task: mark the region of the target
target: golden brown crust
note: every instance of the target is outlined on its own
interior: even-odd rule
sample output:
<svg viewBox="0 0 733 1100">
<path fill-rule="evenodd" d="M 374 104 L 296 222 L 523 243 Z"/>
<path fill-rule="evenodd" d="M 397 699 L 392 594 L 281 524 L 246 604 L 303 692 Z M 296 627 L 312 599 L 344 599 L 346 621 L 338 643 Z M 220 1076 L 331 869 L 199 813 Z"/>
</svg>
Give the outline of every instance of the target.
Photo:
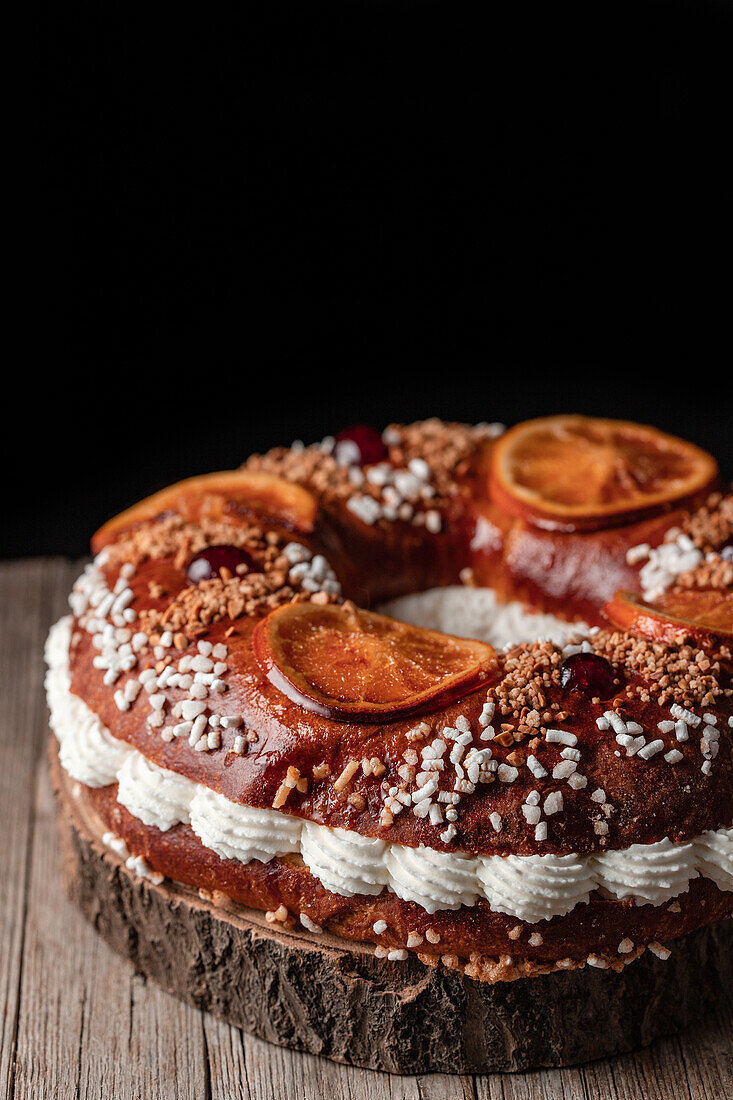
<svg viewBox="0 0 733 1100">
<path fill-rule="evenodd" d="M 591 700 L 561 687 L 562 650 L 550 645 L 517 646 L 501 657 L 502 677 L 497 686 L 476 692 L 423 720 L 386 721 L 380 726 L 339 722 L 313 714 L 285 697 L 266 678 L 252 653 L 251 636 L 255 621 L 283 600 L 330 600 L 334 593 L 306 591 L 290 580 L 285 548 L 292 535 L 232 511 L 219 493 L 213 518 L 200 501 L 184 519 L 170 514 L 122 532 L 107 549 L 103 574 L 112 589 L 125 562 L 136 626 L 151 635 L 133 670 L 109 685 L 94 664 L 96 653 L 88 632 L 76 630 L 71 652 L 72 686 L 116 737 L 129 742 L 155 763 L 209 786 L 236 802 L 283 811 L 404 844 L 481 853 L 545 854 L 612 849 L 663 839 L 683 840 L 733 821 L 733 766 L 727 721 L 733 709 L 730 653 L 702 654 L 687 648 L 659 646 L 616 632 L 600 631 L 593 647 L 611 661 L 617 681 L 613 697 Z M 485 495 L 492 442 L 469 428 L 430 421 L 394 431 L 389 456 L 397 464 L 421 459 L 430 470 L 429 486 L 441 502 L 443 524 L 440 531 L 401 521 L 366 524 L 348 510 L 349 474 L 319 448 L 275 453 L 248 464 L 298 480 L 320 495 L 320 507 L 308 545 L 331 562 L 347 595 L 358 589 L 367 600 L 452 581 L 469 564 L 477 581 L 494 585 L 505 597 L 598 620 L 605 591 L 622 581 L 638 591 L 640 566 L 627 564 L 627 551 L 639 542 L 658 545 L 672 522 L 706 550 L 728 536 L 733 520 L 729 499 L 713 495 L 702 509 L 672 512 L 634 525 L 580 535 L 540 531 L 503 513 Z M 165 740 L 148 723 L 151 711 L 146 693 L 121 713 L 113 698 L 139 672 L 194 655 L 199 637 L 227 647 L 226 689 L 220 713 L 242 715 L 242 727 L 221 732 L 220 747 L 201 753 L 184 738 Z M 495 707 L 491 753 L 494 764 L 517 775 L 503 783 L 500 770 L 487 775 L 462 802 L 458 828 L 449 830 L 398 806 L 393 797 L 413 790 L 423 750 L 461 717 L 475 733 L 474 745 L 482 750 L 480 717 L 487 700 Z M 260 575 L 189 586 L 183 570 L 192 553 L 224 539 L 246 548 L 263 566 Z M 700 726 L 681 744 L 674 731 L 658 732 L 658 723 L 669 723 L 672 703 L 714 715 L 722 734 L 715 759 L 704 773 Z M 652 758 L 630 757 L 610 729 L 597 728 L 608 709 L 639 726 L 662 747 Z M 532 791 L 562 794 L 563 810 L 547 818 L 547 837 L 538 840 L 522 809 Z M 547 731 L 558 727 L 570 734 L 578 753 L 578 786 L 553 776 L 567 746 L 547 741 Z M 173 656 L 155 648 L 163 629 L 174 633 Z M 164 690 L 168 713 L 187 695 L 183 689 Z M 482 523 L 492 522 L 498 535 L 476 537 Z M 282 787 L 290 769 L 298 770 L 299 786 Z M 246 731 L 243 753 L 231 751 Z M 500 832 L 489 820 L 490 814 L 500 815 Z M 602 804 L 589 796 L 599 789 L 605 795 Z"/>
<path fill-rule="evenodd" d="M 601 699 L 563 685 L 564 650 L 547 642 L 513 647 L 499 657 L 499 680 L 419 719 L 386 720 L 378 726 L 323 718 L 286 697 L 269 680 L 253 655 L 252 632 L 261 617 L 288 600 L 323 603 L 339 599 L 334 582 L 307 585 L 292 572 L 286 548 L 292 540 L 325 557 L 341 585 L 341 594 L 363 604 L 468 578 L 539 610 L 602 625 L 601 607 L 619 587 L 640 591 L 640 565 L 628 551 L 642 543 L 658 548 L 671 526 L 684 530 L 703 553 L 719 549 L 733 529 L 729 498 L 714 497 L 634 523 L 586 533 L 545 531 L 506 512 L 489 498 L 486 471 L 493 445 L 486 432 L 432 422 L 394 430 L 389 459 L 398 466 L 421 461 L 430 474 L 408 509 L 391 519 L 378 483 L 357 480 L 321 450 L 279 451 L 248 463 L 248 468 L 300 482 L 317 498 L 313 519 L 297 536 L 218 494 L 212 515 L 204 503 L 118 530 L 95 569 L 108 590 L 122 591 L 141 641 L 131 667 L 110 678 L 98 660 L 99 645 L 77 612 L 70 654 L 71 686 L 115 737 L 132 745 L 151 761 L 220 793 L 234 803 L 270 809 L 412 847 L 422 844 L 443 852 L 531 855 L 609 851 L 662 840 L 684 841 L 733 823 L 732 654 L 723 646 L 706 651 L 649 642 L 604 628 L 593 637 L 593 652 L 609 661 L 615 684 Z M 476 976 L 537 968 L 605 953 L 616 966 L 621 939 L 638 946 L 674 938 L 730 914 L 733 897 L 706 880 L 694 880 L 678 906 L 640 907 L 595 897 L 566 916 L 531 928 L 482 904 L 429 916 L 421 907 L 393 896 L 345 898 L 329 893 L 294 856 L 246 865 L 214 855 L 182 824 L 163 833 L 138 821 L 116 802 L 116 786 L 85 793 L 112 831 L 164 875 L 256 908 L 300 914 L 342 936 L 394 949 L 418 949 L 425 961 L 472 968 Z M 223 680 L 206 714 L 237 716 L 237 726 L 218 726 L 207 744 L 172 732 L 189 688 L 162 685 L 156 689 L 158 713 L 137 679 L 142 672 L 156 676 L 198 656 L 200 640 L 219 651 Z M 189 584 L 184 571 L 192 553 L 223 541 L 244 548 L 261 566 L 261 572 Z M 416 815 L 419 771 L 430 766 L 431 753 L 440 757 L 438 818 Z M 679 583 L 707 587 L 729 576 L 719 557 Z M 673 704 L 697 716 L 680 741 Z M 375 502 L 374 521 L 367 506 L 352 507 L 355 491 Z M 465 751 L 491 758 L 469 772 Z M 456 747 L 462 731 L 471 731 L 470 749 Z M 644 730 L 644 752 L 626 745 Z M 460 814 L 446 797 L 460 789 Z M 269 478 L 270 503 L 277 504 L 277 484 Z M 372 933 L 377 919 L 387 922 L 385 933 Z M 428 928 L 441 938 L 431 947 Z"/>
<path fill-rule="evenodd" d="M 496 442 L 483 430 L 432 420 L 410 425 L 390 425 L 394 440 L 388 449 L 389 461 L 398 466 L 418 457 L 429 463 L 435 496 L 428 503 L 445 518 L 439 539 L 409 521 L 378 521 L 372 526 L 357 521 L 346 504 L 357 491 L 379 497 L 379 487 L 364 485 L 355 490 L 347 470 L 316 446 L 294 451 L 282 447 L 248 460 L 245 467 L 295 480 L 319 495 L 322 519 L 318 533 L 342 581 L 346 595 L 365 605 L 440 584 L 457 583 L 464 569 L 473 571 L 475 583 L 493 587 L 502 600 L 519 600 L 537 610 L 601 625 L 600 610 L 620 587 L 639 591 L 639 565 L 629 564 L 625 556 L 631 548 L 645 543 L 656 548 L 671 528 L 685 529 L 704 552 L 724 543 L 733 529 L 733 495 L 705 492 L 682 504 L 661 507 L 656 514 L 617 526 L 585 532 L 543 530 L 526 520 L 512 515 L 491 498 L 489 473 Z"/>
<path fill-rule="evenodd" d="M 249 644 L 254 620 L 243 619 L 225 640 L 230 651 L 226 711 L 243 715 L 243 727 L 257 735 L 243 756 L 231 751 L 240 729 L 222 732 L 222 747 L 216 752 L 197 752 L 184 737 L 167 743 L 146 724 L 150 709 L 145 696 L 128 711 L 120 714 L 99 670 L 92 667 L 93 651 L 88 634 L 78 632 L 71 653 L 72 687 L 114 735 L 134 746 L 151 761 L 221 793 L 233 802 L 270 809 L 290 766 L 307 780 L 307 791 L 292 789 L 281 811 L 414 847 L 422 843 L 439 850 L 494 854 L 560 854 L 617 848 L 669 838 L 679 842 L 732 823 L 733 767 L 730 738 L 724 734 L 710 775 L 703 775 L 699 733 L 683 743 L 656 730 L 657 722 L 671 717 L 669 709 L 620 692 L 618 699 L 592 704 L 554 684 L 546 691 L 547 703 L 563 704 L 552 723 L 574 733 L 582 757 L 577 767 L 588 783 L 578 790 L 551 776 L 566 746 L 527 736 L 506 745 L 491 741 L 494 759 L 518 767 L 514 783 L 495 781 L 481 785 L 462 802 L 458 835 L 448 843 L 440 840 L 440 829 L 404 810 L 388 828 L 380 823 L 386 788 L 405 784 L 400 772 L 408 752 L 418 753 L 462 714 L 476 730 L 487 693 L 481 690 L 424 719 L 429 731 L 416 737 L 420 723 L 412 719 L 377 726 L 336 722 L 313 714 L 287 699 L 262 675 Z M 628 758 L 615 739 L 613 730 L 598 730 L 595 719 L 614 706 L 660 738 L 666 747 L 651 759 Z M 548 819 L 548 839 L 538 843 L 521 810 L 529 792 L 539 790 L 543 799 L 554 790 L 563 792 L 563 812 Z M 723 730 L 732 707 L 729 697 L 713 707 Z M 361 761 L 378 759 L 386 770 L 365 776 Z M 526 766 L 532 754 L 549 774 L 540 780 Z M 225 624 L 215 624 L 206 636 L 214 644 L 225 638 Z M 604 790 L 611 815 L 589 797 L 597 789 Z M 685 758 L 673 766 L 664 761 L 665 752 L 677 749 Z M 358 766 L 347 783 L 338 788 L 338 780 L 353 761 Z M 501 815 L 502 829 L 498 834 L 488 818 L 492 812 Z M 184 690 L 167 691 L 171 703 L 186 696 Z M 363 808 L 348 800 L 355 793 L 363 797 Z M 596 822 L 608 823 L 608 833 L 597 833 Z"/>
</svg>

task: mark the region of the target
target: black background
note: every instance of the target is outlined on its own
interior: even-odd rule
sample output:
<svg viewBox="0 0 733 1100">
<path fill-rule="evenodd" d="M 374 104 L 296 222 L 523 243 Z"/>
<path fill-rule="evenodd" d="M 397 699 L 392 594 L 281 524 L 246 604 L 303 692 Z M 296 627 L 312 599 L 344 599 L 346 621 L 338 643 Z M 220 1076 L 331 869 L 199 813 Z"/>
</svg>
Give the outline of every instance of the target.
<svg viewBox="0 0 733 1100">
<path fill-rule="evenodd" d="M 385 422 L 431 416 L 508 422 L 548 412 L 581 411 L 639 419 L 691 438 L 716 452 L 726 473 L 733 472 L 730 371 L 731 176 L 730 171 L 732 4 L 695 2 L 470 9 L 451 5 L 250 6 L 231 19 L 224 9 L 182 8 L 126 8 L 124 13 L 80 7 L 50 15 L 43 29 L 44 110 L 31 128 L 40 195 L 33 207 L 31 321 L 22 329 L 21 402 L 6 400 L 3 439 L 7 506 L 0 555 L 85 552 L 90 532 L 109 515 L 179 476 L 235 465 L 250 452 L 300 437 L 309 442 L 354 421 Z"/>
</svg>

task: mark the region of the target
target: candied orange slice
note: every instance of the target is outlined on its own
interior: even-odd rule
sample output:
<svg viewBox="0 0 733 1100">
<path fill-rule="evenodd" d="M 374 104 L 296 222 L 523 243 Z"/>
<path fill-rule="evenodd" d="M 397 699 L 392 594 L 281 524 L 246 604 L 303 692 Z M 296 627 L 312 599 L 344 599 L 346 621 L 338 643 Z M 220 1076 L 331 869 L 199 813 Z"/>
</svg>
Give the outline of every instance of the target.
<svg viewBox="0 0 733 1100">
<path fill-rule="evenodd" d="M 733 642 L 733 592 L 727 591 L 689 589 L 666 593 L 652 605 L 644 603 L 641 598 L 628 591 L 619 590 L 603 609 L 605 615 L 613 625 L 630 633 L 661 643 L 679 645 L 691 642 L 703 648 Z"/>
<path fill-rule="evenodd" d="M 630 422 L 571 415 L 528 420 L 508 430 L 495 446 L 489 484 L 495 501 L 512 513 L 543 527 L 573 529 L 590 529 L 617 524 L 660 509 L 701 492 L 715 481 L 718 471 L 714 459 L 697 446 L 647 426 Z"/>
<path fill-rule="evenodd" d="M 178 482 L 143 500 L 105 523 L 93 536 L 92 547 L 95 553 L 137 524 L 168 512 L 175 512 L 192 522 L 204 517 L 215 520 L 232 517 L 231 513 L 256 516 L 291 529 L 306 533 L 312 531 L 315 523 L 317 503 L 313 495 L 301 486 L 269 474 L 252 471 L 239 470 L 218 472 L 194 477 Z"/>
<path fill-rule="evenodd" d="M 489 645 L 412 626 L 378 614 L 357 609 L 353 605 L 320 607 L 307 603 L 291 603 L 276 610 L 258 624 L 254 634 L 254 651 L 261 667 L 273 684 L 291 699 L 324 716 L 342 720 L 369 723 L 436 708 L 488 682 L 496 670 L 495 650 Z"/>
</svg>

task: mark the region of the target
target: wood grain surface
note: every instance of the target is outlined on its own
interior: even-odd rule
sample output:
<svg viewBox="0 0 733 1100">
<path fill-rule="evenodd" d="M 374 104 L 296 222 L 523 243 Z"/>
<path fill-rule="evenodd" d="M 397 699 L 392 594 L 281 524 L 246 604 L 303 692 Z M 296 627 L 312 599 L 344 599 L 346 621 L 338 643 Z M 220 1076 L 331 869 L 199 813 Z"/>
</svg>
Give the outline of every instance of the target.
<svg viewBox="0 0 733 1100">
<path fill-rule="evenodd" d="M 573 1068 L 511 1075 L 399 1077 L 362 1070 L 270 1046 L 164 994 L 112 953 L 65 897 L 61 883 L 60 858 L 46 758 L 47 715 L 43 691 L 42 647 L 49 625 L 66 610 L 66 595 L 80 567 L 66 561 L 45 559 L 0 564 L 0 826 L 4 840 L 0 852 L 0 1097 L 39 1098 L 190 1098 L 276 1100 L 363 1100 L 435 1100 L 462 1097 L 472 1100 L 532 1100 L 536 1098 L 706 1100 L 733 1095 L 733 1012 L 725 1003 L 706 1024 L 638 1053 Z"/>
</svg>

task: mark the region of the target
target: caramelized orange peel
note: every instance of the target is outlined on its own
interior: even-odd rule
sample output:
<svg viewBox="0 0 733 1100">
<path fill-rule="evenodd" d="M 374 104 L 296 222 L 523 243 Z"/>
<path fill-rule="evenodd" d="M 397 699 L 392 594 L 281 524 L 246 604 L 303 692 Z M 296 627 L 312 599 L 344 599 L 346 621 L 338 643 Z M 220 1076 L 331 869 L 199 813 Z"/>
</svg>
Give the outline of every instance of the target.
<svg viewBox="0 0 733 1100">
<path fill-rule="evenodd" d="M 719 474 L 714 458 L 693 444 L 644 425 L 631 422 L 572 415 L 561 415 L 525 421 L 506 431 L 493 449 L 489 481 L 491 495 L 498 505 L 540 527 L 569 530 L 590 530 L 616 525 L 660 511 L 711 488 Z"/>
<path fill-rule="evenodd" d="M 652 641 L 670 645 L 695 644 L 701 648 L 714 648 L 722 643 L 730 645 L 733 641 L 733 591 L 684 589 L 667 593 L 651 604 L 644 603 L 640 596 L 620 589 L 603 609 L 604 616 L 617 628 Z"/>
<path fill-rule="evenodd" d="M 293 701 L 328 718 L 363 723 L 385 721 L 441 707 L 483 685 L 488 685 L 497 668 L 495 649 L 486 644 L 412 626 L 350 605 L 317 606 L 307 603 L 291 603 L 275 610 L 258 625 L 254 633 L 254 653 L 261 668 L 274 685 Z"/>
<path fill-rule="evenodd" d="M 317 501 L 311 493 L 300 485 L 266 473 L 242 470 L 216 472 L 183 480 L 148 497 L 105 523 L 93 536 L 92 547 L 95 554 L 133 526 L 173 511 L 192 523 L 203 517 L 214 520 L 246 516 L 261 517 L 271 523 L 304 533 L 313 532 L 317 512 Z"/>
</svg>

